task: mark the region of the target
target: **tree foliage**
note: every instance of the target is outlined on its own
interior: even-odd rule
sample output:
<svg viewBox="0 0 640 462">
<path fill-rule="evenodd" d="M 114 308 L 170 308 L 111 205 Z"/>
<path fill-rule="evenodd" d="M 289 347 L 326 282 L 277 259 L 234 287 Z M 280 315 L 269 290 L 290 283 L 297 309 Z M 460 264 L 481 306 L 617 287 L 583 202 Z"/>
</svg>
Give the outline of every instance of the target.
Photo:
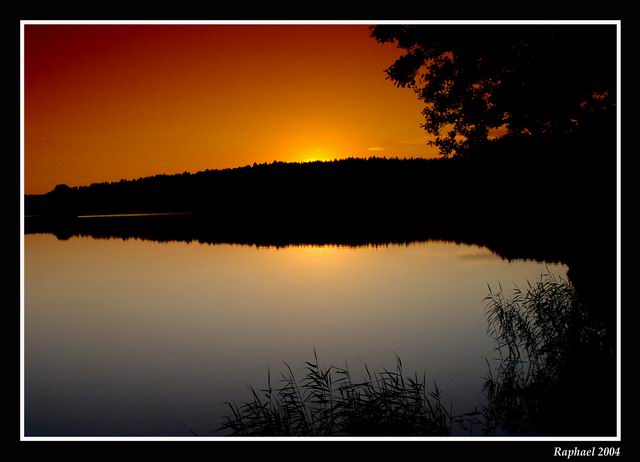
<svg viewBox="0 0 640 462">
<path fill-rule="evenodd" d="M 586 133 L 594 129 L 603 130 L 605 122 L 615 121 L 616 49 L 615 26 L 524 26 L 376 25 L 371 28 L 371 36 L 381 43 L 395 43 L 404 52 L 386 71 L 388 76 L 397 86 L 412 88 L 425 104 L 423 128 L 435 138 L 430 144 L 437 146 L 443 155 L 463 154 L 475 147 L 505 134 L 518 137 Z"/>
</svg>

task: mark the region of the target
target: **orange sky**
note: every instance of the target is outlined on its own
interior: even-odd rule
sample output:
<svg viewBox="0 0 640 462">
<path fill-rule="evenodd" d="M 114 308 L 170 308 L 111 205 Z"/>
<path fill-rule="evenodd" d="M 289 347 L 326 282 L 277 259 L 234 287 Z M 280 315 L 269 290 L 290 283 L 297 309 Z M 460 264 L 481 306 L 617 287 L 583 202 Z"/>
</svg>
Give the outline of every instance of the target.
<svg viewBox="0 0 640 462">
<path fill-rule="evenodd" d="M 368 26 L 297 26 L 189 25 L 185 26 L 147 25 L 25 25 L 25 191 L 29 194 L 45 193 L 60 183 L 79 185 L 152 175 L 247 165 L 254 162 L 322 160 L 352 156 L 432 156 L 435 148 L 427 147 L 425 131 L 420 128 L 422 105 L 410 90 L 397 88 L 385 78 L 384 71 L 400 54 L 393 44 L 381 45 L 369 36 Z"/>
</svg>

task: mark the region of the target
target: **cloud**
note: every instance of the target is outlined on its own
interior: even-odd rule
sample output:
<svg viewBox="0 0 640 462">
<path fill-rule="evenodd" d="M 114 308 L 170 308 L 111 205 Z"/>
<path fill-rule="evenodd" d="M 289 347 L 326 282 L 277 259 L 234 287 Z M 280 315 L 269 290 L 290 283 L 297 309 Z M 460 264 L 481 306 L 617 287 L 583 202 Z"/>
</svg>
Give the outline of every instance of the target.
<svg viewBox="0 0 640 462">
<path fill-rule="evenodd" d="M 369 147 L 365 149 L 368 151 L 382 151 L 386 149 L 384 147 L 376 146 L 372 146 L 374 147 Z"/>
</svg>

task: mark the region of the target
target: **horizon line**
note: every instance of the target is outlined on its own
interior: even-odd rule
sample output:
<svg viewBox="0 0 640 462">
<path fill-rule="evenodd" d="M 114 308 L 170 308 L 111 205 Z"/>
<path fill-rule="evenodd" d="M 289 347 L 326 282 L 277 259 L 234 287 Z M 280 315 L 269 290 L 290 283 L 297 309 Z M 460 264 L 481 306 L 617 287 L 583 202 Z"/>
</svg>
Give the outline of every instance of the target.
<svg viewBox="0 0 640 462">
<path fill-rule="evenodd" d="M 58 186 L 67 186 L 71 188 L 82 188 L 94 185 L 112 184 L 125 181 L 134 181 L 161 176 L 194 175 L 207 172 L 216 171 L 226 171 L 278 164 L 287 164 L 296 165 L 320 163 L 330 163 L 348 161 L 361 161 L 378 160 L 401 161 L 424 161 L 443 160 L 448 158 L 438 154 L 430 157 L 418 157 L 414 156 L 410 157 L 370 155 L 366 157 L 361 156 L 338 157 L 331 159 L 321 159 L 290 161 L 284 161 L 275 159 L 271 161 L 257 162 L 230 167 L 208 168 L 194 171 L 190 170 L 178 171 L 167 173 L 157 173 L 144 176 L 124 178 L 116 180 L 108 180 L 93 182 L 89 184 L 73 185 L 69 185 L 65 183 L 59 183 L 50 190 L 42 193 L 30 193 L 24 192 L 23 196 L 29 196 L 46 195 Z"/>
</svg>

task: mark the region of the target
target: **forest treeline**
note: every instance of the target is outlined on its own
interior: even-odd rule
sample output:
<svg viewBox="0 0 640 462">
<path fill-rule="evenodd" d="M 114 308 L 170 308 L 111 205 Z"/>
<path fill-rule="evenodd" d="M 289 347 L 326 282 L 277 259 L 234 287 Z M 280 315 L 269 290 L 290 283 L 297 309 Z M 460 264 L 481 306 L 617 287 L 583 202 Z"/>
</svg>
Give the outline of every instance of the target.
<svg viewBox="0 0 640 462">
<path fill-rule="evenodd" d="M 600 208 L 603 214 L 615 201 L 615 147 L 598 146 L 591 142 L 580 145 L 573 140 L 560 139 L 544 143 L 503 140 L 482 152 L 460 158 L 443 159 L 353 158 L 326 162 L 294 163 L 277 162 L 257 164 L 238 168 L 157 176 L 77 187 L 59 185 L 45 195 L 26 195 L 25 214 L 60 218 L 96 214 L 171 212 L 193 212 L 240 220 L 334 220 L 351 223 L 396 220 L 403 222 L 447 222 L 490 221 L 494 216 L 509 217 L 510 223 L 552 219 L 572 222 L 592 219 Z"/>
<path fill-rule="evenodd" d="M 443 240 L 486 246 L 506 259 L 522 258 L 564 262 L 569 268 L 569 277 L 593 308 L 612 317 L 615 300 L 616 269 L 616 166 L 615 143 L 609 138 L 563 138 L 539 140 L 506 138 L 463 157 L 429 159 L 354 158 L 327 162 L 297 163 L 272 162 L 237 168 L 151 177 L 79 187 L 58 186 L 46 195 L 25 197 L 25 233 L 49 232 L 61 239 L 85 235 L 100 238 L 140 238 L 164 242 L 174 240 L 258 245 L 323 244 L 361 245 Z M 77 218 L 83 215 L 189 211 L 190 215 L 109 218 Z"/>
</svg>

